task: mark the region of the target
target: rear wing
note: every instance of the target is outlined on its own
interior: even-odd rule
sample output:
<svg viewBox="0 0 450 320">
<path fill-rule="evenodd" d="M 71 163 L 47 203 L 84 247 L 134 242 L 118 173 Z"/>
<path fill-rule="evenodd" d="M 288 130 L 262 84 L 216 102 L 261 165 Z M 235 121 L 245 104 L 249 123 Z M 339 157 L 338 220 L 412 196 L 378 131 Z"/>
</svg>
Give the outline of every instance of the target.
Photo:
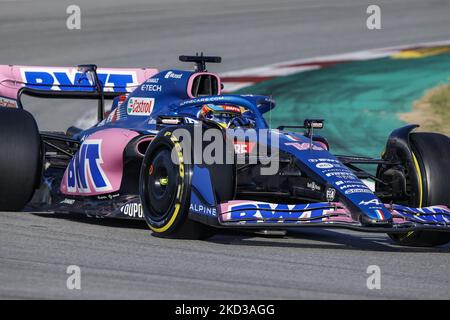
<svg viewBox="0 0 450 320">
<path fill-rule="evenodd" d="M 0 107 L 6 107 L 23 108 L 20 97 L 24 94 L 37 97 L 50 98 L 85 99 L 99 99 L 99 120 L 103 119 L 103 99 L 112 99 L 119 95 L 131 92 L 138 86 L 147 79 L 158 73 L 158 70 L 153 68 L 98 68 L 94 65 L 82 65 L 75 67 L 20 66 L 11 65 L 0 65 Z"/>
</svg>

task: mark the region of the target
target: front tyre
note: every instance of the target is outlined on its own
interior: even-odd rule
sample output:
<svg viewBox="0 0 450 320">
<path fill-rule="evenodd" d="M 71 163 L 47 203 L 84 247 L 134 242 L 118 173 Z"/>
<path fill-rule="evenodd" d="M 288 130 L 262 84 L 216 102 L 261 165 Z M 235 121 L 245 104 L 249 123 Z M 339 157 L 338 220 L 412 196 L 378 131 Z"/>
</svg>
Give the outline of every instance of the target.
<svg viewBox="0 0 450 320">
<path fill-rule="evenodd" d="M 414 192 L 415 196 L 410 199 L 409 206 L 422 207 L 436 205 L 443 205 L 450 206 L 450 193 L 448 190 L 448 182 L 450 178 L 450 138 L 444 135 L 435 133 L 425 133 L 419 132 L 410 134 L 410 146 L 413 158 L 413 166 L 411 175 L 417 182 Z M 407 233 L 397 234 L 389 234 L 390 238 L 399 244 L 409 246 L 418 246 L 423 247 L 444 245 L 450 241 L 450 234 L 446 232 L 420 231 L 412 231 Z"/>
<path fill-rule="evenodd" d="M 140 176 L 140 195 L 144 216 L 146 221 L 154 235 L 161 237 L 189 239 L 204 239 L 212 236 L 212 232 L 208 227 L 189 219 L 188 216 L 190 201 L 191 183 L 191 165 L 185 162 L 180 142 L 171 131 L 162 131 L 151 143 L 147 150 L 142 164 Z M 177 158 L 175 162 L 172 159 L 172 149 Z"/>
</svg>

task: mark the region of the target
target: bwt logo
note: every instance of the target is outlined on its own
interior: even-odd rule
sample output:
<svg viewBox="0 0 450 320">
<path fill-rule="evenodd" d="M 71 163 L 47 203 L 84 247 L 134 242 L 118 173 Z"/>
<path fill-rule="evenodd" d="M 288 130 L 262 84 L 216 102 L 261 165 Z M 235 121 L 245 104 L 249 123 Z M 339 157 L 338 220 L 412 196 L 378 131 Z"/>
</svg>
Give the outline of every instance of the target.
<svg viewBox="0 0 450 320">
<path fill-rule="evenodd" d="M 288 216 L 292 217 L 299 216 L 306 212 L 301 211 L 306 206 L 302 205 L 274 204 L 250 202 L 248 203 L 244 203 L 233 205 L 228 208 L 229 211 L 232 211 L 232 216 L 235 216 L 235 218 L 240 219 L 251 218 L 260 216 L 261 212 L 266 213 L 265 216 L 272 216 L 277 217 Z"/>
<path fill-rule="evenodd" d="M 74 193 L 78 192 L 83 193 L 111 191 L 112 186 L 102 169 L 101 164 L 103 163 L 101 155 L 101 146 L 102 140 L 92 140 L 86 140 L 82 145 L 76 156 L 73 157 L 68 166 L 67 179 L 67 191 L 70 193 Z"/>
<path fill-rule="evenodd" d="M 30 69 L 22 68 L 21 70 L 22 78 L 28 87 L 41 90 L 70 91 L 93 91 L 92 82 L 81 72 L 74 68 L 73 69 L 63 68 L 60 69 L 56 68 L 49 69 L 35 68 Z M 112 71 L 103 70 L 98 73 L 98 78 L 104 87 L 104 91 L 122 92 L 127 91 L 132 91 L 133 88 L 127 88 L 138 85 L 136 73 L 129 71 Z"/>
</svg>

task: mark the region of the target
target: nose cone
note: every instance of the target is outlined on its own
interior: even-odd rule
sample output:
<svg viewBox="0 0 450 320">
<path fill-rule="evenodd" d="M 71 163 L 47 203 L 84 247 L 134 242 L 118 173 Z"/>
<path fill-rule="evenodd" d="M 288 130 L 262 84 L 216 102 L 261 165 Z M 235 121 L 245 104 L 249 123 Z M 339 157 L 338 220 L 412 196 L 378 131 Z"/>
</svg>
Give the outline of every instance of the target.
<svg viewBox="0 0 450 320">
<path fill-rule="evenodd" d="M 364 210 L 362 216 L 361 214 L 360 222 L 365 226 L 381 226 L 385 227 L 387 226 L 391 226 L 393 219 L 392 215 L 383 205 L 383 208 L 373 209 L 368 209 Z"/>
</svg>

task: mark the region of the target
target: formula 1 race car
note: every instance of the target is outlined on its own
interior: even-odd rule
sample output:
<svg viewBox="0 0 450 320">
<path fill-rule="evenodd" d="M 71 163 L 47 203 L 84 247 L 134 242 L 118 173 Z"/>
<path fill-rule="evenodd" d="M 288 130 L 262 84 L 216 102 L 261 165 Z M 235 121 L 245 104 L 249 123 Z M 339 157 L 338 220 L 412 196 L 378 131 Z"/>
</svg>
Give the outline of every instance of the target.
<svg viewBox="0 0 450 320">
<path fill-rule="evenodd" d="M 178 238 L 205 239 L 224 228 L 270 232 L 302 227 L 345 228 L 368 232 L 386 232 L 397 244 L 417 246 L 440 246 L 450 241 L 450 195 L 447 184 L 450 180 L 450 138 L 442 134 L 413 132 L 417 125 L 410 125 L 397 129 L 390 134 L 381 158 L 334 155 L 330 153 L 327 139 L 315 133 L 325 125 L 322 119 L 305 119 L 301 125 L 270 129 L 262 115 L 275 107 L 275 102 L 267 96 L 223 94 L 220 76 L 206 71 L 206 63 L 219 63 L 221 57 L 180 56 L 181 61 L 195 63 L 195 71 L 143 69 L 99 69 L 94 65 L 82 65 L 77 68 L 8 66 L 0 66 L 0 106 L 0 134 L 0 211 L 42 211 L 85 214 L 94 217 L 108 217 L 145 220 L 155 235 Z M 65 132 L 40 132 L 33 116 L 24 109 L 22 95 L 47 98 L 98 99 L 98 123 L 87 130 L 71 127 Z M 105 114 L 105 102 L 108 98 L 112 100 L 111 110 Z M 373 165 L 373 171 L 363 169 L 367 165 Z"/>
</svg>

